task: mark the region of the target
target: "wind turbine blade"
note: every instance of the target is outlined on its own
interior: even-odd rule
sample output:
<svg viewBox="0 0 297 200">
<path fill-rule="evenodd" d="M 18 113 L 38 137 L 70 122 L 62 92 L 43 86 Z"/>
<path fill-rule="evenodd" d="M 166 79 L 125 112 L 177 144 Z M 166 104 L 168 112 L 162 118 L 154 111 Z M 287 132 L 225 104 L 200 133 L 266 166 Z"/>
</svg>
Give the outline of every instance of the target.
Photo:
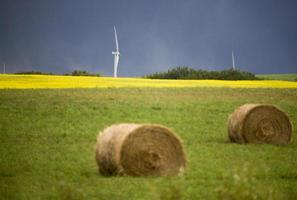
<svg viewBox="0 0 297 200">
<path fill-rule="evenodd" d="M 115 26 L 114 27 L 115 38 L 116 46 L 116 52 L 119 52 L 119 46 L 118 41 L 117 34 Z"/>
</svg>

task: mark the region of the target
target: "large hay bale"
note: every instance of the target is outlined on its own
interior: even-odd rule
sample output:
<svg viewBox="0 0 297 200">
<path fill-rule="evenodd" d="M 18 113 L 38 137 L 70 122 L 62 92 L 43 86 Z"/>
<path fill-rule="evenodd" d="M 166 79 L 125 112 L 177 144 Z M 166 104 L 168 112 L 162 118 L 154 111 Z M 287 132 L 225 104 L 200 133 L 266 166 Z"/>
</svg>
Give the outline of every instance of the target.
<svg viewBox="0 0 297 200">
<path fill-rule="evenodd" d="M 146 124 L 142 125 L 138 124 L 118 124 L 106 128 L 102 133 L 98 135 L 96 147 L 96 160 L 101 174 L 106 175 L 120 175 L 143 176 L 166 176 L 179 174 L 184 171 L 186 164 L 186 157 L 181 142 L 174 134 L 174 133 L 164 126 Z"/>
<path fill-rule="evenodd" d="M 252 104 L 246 104 L 241 106 L 233 112 L 229 118 L 228 127 L 229 138 L 232 142 L 243 143 L 259 143 L 282 144 L 286 144 L 291 141 L 292 125 L 288 117 L 285 113 L 274 106 L 270 105 Z"/>
</svg>

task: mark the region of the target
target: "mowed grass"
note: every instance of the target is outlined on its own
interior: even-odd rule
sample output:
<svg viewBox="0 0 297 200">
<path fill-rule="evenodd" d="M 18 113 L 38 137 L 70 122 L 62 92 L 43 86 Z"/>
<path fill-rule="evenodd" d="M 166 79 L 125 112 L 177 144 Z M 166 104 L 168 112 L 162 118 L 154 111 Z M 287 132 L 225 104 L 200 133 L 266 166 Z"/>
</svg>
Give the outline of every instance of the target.
<svg viewBox="0 0 297 200">
<path fill-rule="evenodd" d="M 262 74 L 256 75 L 257 77 L 262 78 L 268 80 L 278 80 L 293 81 L 297 81 L 297 74 L 292 73 L 290 74 Z"/>
<path fill-rule="evenodd" d="M 297 153 L 296 128 L 293 133 L 293 142 L 287 146 L 267 145 L 242 145 L 230 143 L 227 136 L 227 118 L 234 109 L 245 103 L 263 103 L 276 105 L 287 113 L 291 119 L 294 127 L 297 127 L 297 89 L 242 89 L 220 88 L 124 88 L 118 89 L 110 88 L 108 89 L 88 89 L 0 90 L 0 199 L 149 199 L 292 199 L 296 199 L 297 193 Z M 183 175 L 175 177 L 104 177 L 98 173 L 94 155 L 94 147 L 98 132 L 109 125 L 123 122 L 146 123 L 158 123 L 170 127 L 183 140 L 183 144 L 187 153 L 188 167 Z"/>
</svg>

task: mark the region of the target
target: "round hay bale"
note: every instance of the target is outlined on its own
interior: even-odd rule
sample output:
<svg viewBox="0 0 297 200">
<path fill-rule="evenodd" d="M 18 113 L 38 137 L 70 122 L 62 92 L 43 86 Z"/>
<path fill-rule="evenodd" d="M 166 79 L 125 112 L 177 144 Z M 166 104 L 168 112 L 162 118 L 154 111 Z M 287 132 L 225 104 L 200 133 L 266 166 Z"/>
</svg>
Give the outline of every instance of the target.
<svg viewBox="0 0 297 200">
<path fill-rule="evenodd" d="M 186 164 L 186 157 L 181 142 L 174 134 L 174 133 L 164 126 L 147 124 L 142 125 L 138 124 L 118 124 L 106 128 L 102 133 L 98 135 L 96 147 L 96 160 L 99 168 L 99 172 L 104 175 L 120 175 L 143 176 L 165 176 L 176 175 L 184 171 Z"/>
<path fill-rule="evenodd" d="M 228 127 L 229 138 L 232 142 L 243 143 L 259 143 L 282 144 L 286 144 L 291 141 L 292 125 L 288 117 L 285 113 L 274 106 L 270 105 L 252 104 L 246 104 L 241 106 L 233 112 L 229 118 Z"/>
</svg>

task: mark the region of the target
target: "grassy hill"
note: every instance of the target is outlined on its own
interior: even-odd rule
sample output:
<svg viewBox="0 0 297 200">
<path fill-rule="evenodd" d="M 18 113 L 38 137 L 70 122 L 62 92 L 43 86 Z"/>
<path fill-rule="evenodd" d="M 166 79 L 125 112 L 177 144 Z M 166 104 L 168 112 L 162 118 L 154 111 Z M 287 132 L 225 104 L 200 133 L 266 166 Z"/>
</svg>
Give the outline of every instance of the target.
<svg viewBox="0 0 297 200">
<path fill-rule="evenodd" d="M 293 134 L 294 139 L 292 143 L 286 146 L 268 145 L 242 145 L 230 143 L 227 138 L 227 118 L 237 107 L 245 103 L 260 103 L 273 104 L 287 112 L 292 121 L 294 127 L 297 127 L 297 89 L 192 88 L 107 88 L 103 89 L 0 89 L 0 195 L 1 199 L 148 199 L 295 199 L 297 195 L 297 155 L 296 128 Z M 183 175 L 175 177 L 152 177 L 144 178 L 122 177 L 104 177 L 98 173 L 95 159 L 94 148 L 96 137 L 100 130 L 112 124 L 121 122 L 158 123 L 170 127 L 183 140 L 183 144 L 187 153 L 188 167 Z"/>
<path fill-rule="evenodd" d="M 259 74 L 257 75 L 256 76 L 256 77 L 265 79 L 270 80 L 278 80 L 293 81 L 297 81 L 297 74 Z"/>
</svg>

